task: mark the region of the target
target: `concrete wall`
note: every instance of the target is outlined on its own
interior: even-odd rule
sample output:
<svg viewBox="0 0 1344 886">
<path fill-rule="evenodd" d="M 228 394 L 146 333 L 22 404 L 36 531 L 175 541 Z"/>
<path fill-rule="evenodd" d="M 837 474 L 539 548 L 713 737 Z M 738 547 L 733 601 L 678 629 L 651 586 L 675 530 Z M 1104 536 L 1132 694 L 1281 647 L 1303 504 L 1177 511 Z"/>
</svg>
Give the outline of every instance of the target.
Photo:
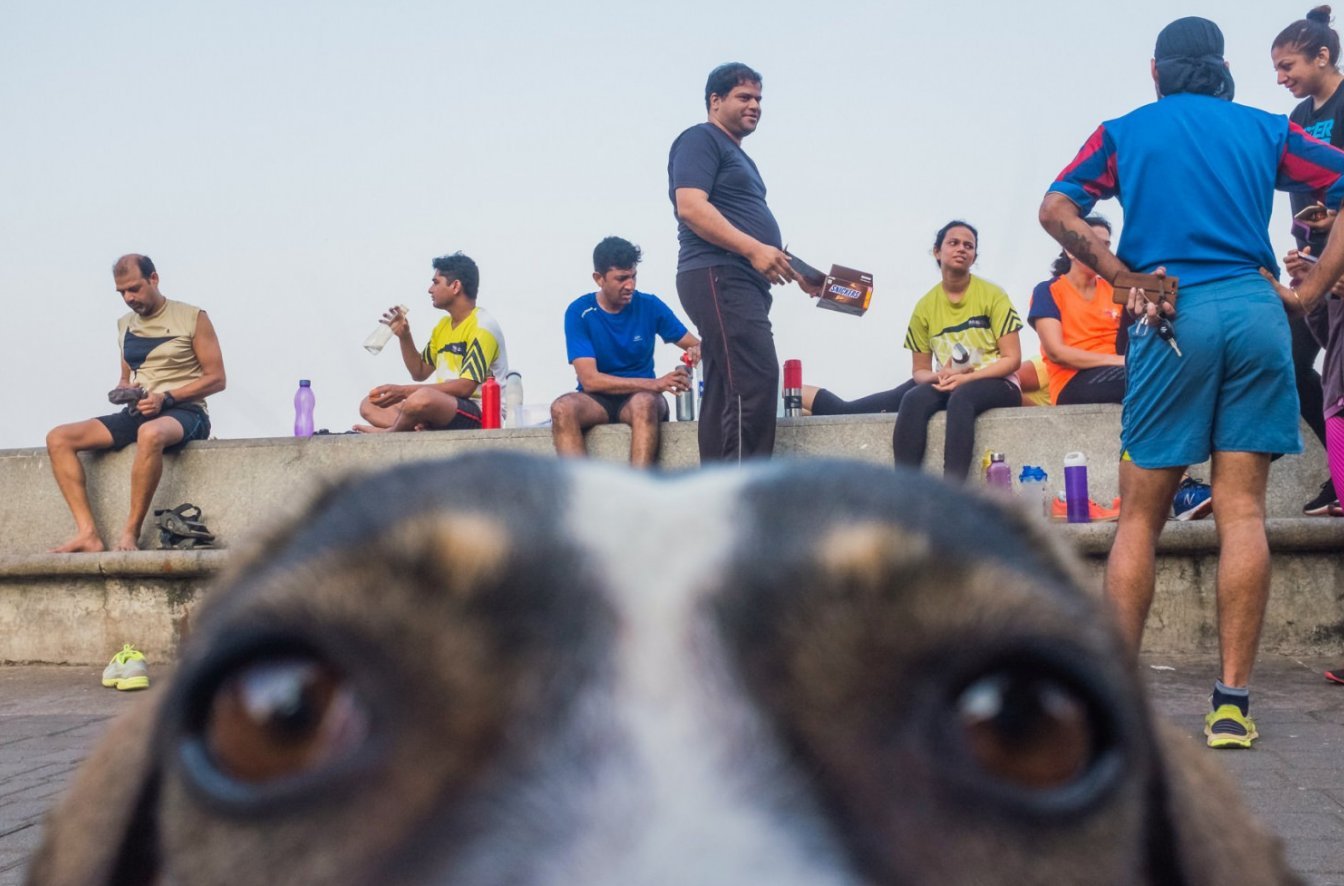
<svg viewBox="0 0 1344 886">
<path fill-rule="evenodd" d="M 501 447 L 543 455 L 553 452 L 548 428 L 476 431 L 206 441 L 192 444 L 179 454 L 168 456 L 154 506 L 167 508 L 188 500 L 202 507 L 205 521 L 225 546 L 308 498 L 315 486 L 352 471 L 369 470 L 398 463 L 440 458 L 480 448 Z M 976 427 L 976 452 L 989 448 L 1006 452 L 1015 474 L 1023 463 L 1044 466 L 1057 490 L 1062 479 L 1064 453 L 1077 449 L 1088 455 L 1091 495 L 1098 502 L 1109 502 L 1117 493 L 1119 406 L 996 409 L 982 416 Z M 44 551 L 72 535 L 73 525 L 54 484 L 44 449 L 0 450 L 0 553 Z M 775 456 L 849 458 L 889 465 L 893 416 L 784 418 L 780 421 Z M 1307 448 L 1303 455 L 1283 457 L 1272 467 L 1269 497 L 1270 516 L 1297 517 L 1326 475 L 1324 453 L 1315 438 L 1304 432 Z M 126 516 L 132 449 L 85 456 L 90 496 L 100 530 L 110 536 Z M 660 466 L 674 469 L 698 466 L 695 422 L 665 425 Z M 628 428 L 599 426 L 588 437 L 593 456 L 623 462 L 628 456 Z M 931 423 L 925 469 L 941 471 L 944 419 L 940 413 Z M 148 523 L 141 546 L 157 539 Z M 1208 479 L 1207 466 L 1193 471 Z"/>
<path fill-rule="evenodd" d="M 151 551 L 89 555 L 56 555 L 40 553 L 69 535 L 73 527 L 42 450 L 0 450 L 0 660 L 102 664 L 125 642 L 135 642 L 154 661 L 172 660 L 213 575 L 228 558 L 228 550 L 193 553 Z M 212 441 L 194 444 L 168 460 L 155 504 L 161 508 L 190 500 L 203 508 L 205 520 L 227 545 L 269 526 L 306 502 L 318 485 L 349 473 L 496 446 L 548 456 L 553 452 L 546 428 L 497 431 Z M 1304 455 L 1281 458 L 1271 469 L 1270 500 L 1273 589 L 1263 646 L 1282 652 L 1339 651 L 1344 641 L 1344 520 L 1300 518 L 1301 504 L 1314 495 L 1325 472 L 1323 453 L 1313 437 Z M 976 448 L 1004 450 L 1013 465 L 1039 464 L 1058 482 L 1065 452 L 1076 449 L 1087 453 L 1093 498 L 1108 501 L 1116 492 L 1119 408 L 1105 406 L 996 410 L 978 422 Z M 1215 651 L 1216 527 L 1209 521 L 1167 525 L 1158 562 L 1158 589 L 1145 645 L 1154 652 Z M 890 464 L 892 418 L 881 416 L 783 419 L 778 434 L 776 456 L 849 458 Z M 107 535 L 124 520 L 132 452 L 87 456 L 90 495 L 99 525 Z M 1059 526 L 1090 564 L 1098 585 L 1115 526 Z M 694 423 L 673 423 L 665 428 L 661 466 L 676 469 L 697 466 Z M 621 461 L 628 455 L 628 429 L 605 427 L 589 435 L 593 456 Z M 941 470 L 943 420 L 932 422 L 925 469 Z"/>
</svg>

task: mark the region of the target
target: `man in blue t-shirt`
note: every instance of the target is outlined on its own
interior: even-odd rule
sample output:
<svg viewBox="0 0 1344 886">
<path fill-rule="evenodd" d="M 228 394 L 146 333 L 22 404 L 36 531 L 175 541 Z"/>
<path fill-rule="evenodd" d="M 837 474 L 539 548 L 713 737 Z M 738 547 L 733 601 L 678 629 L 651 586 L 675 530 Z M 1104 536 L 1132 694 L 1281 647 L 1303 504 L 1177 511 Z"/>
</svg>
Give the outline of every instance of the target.
<svg viewBox="0 0 1344 886">
<path fill-rule="evenodd" d="M 631 426 L 630 463 L 636 467 L 649 467 L 656 459 L 659 443 L 659 423 L 669 416 L 663 392 L 676 394 L 690 389 L 690 373 L 678 369 L 659 377 L 654 374 L 655 335 L 688 351 L 694 363 L 699 361 L 700 342 L 657 296 L 636 291 L 636 267 L 641 258 L 640 248 L 620 237 L 606 237 L 594 249 L 594 279 L 599 289 L 571 302 L 565 314 L 566 353 L 578 376 L 578 392 L 562 395 L 551 406 L 553 442 L 559 456 L 585 456 L 584 430 L 603 423 L 623 423 Z"/>
<path fill-rule="evenodd" d="M 705 341 L 704 394 L 698 433 L 701 462 L 770 455 L 773 451 L 779 366 L 768 315 L 771 304 L 770 285 L 796 281 L 814 296 L 820 288 L 809 289 L 791 267 L 781 247 L 781 231 L 765 201 L 766 190 L 756 166 L 741 148 L 741 140 L 755 131 L 761 115 L 761 75 L 742 63 L 729 63 L 712 70 L 704 91 L 709 120 L 685 130 L 675 141 L 668 156 L 669 192 L 678 222 L 679 253 L 677 287 L 681 303 Z"/>
<path fill-rule="evenodd" d="M 1249 747 L 1258 734 L 1249 714 L 1248 686 L 1268 596 L 1270 562 L 1265 525 L 1266 484 L 1272 454 L 1301 451 L 1289 333 L 1280 299 L 1293 303 L 1298 294 L 1277 295 L 1268 268 L 1277 270 L 1267 231 L 1275 190 L 1322 192 L 1331 207 L 1344 199 L 1344 153 L 1311 138 L 1284 117 L 1232 103 L 1233 81 L 1223 55 L 1223 37 L 1214 22 L 1190 16 L 1171 23 L 1158 36 L 1151 70 L 1159 100 L 1101 125 L 1051 186 L 1040 208 L 1040 222 L 1069 252 L 1112 283 L 1123 270 L 1179 276 L 1179 304 L 1162 308 L 1174 329 L 1176 348 L 1163 338 L 1156 307 L 1140 289 L 1129 289 L 1129 309 L 1141 318 L 1130 330 L 1126 360 L 1128 375 L 1122 422 L 1121 515 L 1106 569 L 1105 592 L 1131 651 L 1137 655 L 1155 588 L 1155 548 L 1185 468 L 1212 456 L 1213 510 L 1220 542 L 1217 588 L 1221 672 L 1204 725 L 1210 748 Z M 1098 199 L 1119 197 L 1126 221 L 1118 251 L 1113 255 L 1084 220 Z M 1307 280 L 1299 294 L 1309 307 L 1321 281 Z M 1339 274 L 1328 248 L 1319 270 Z"/>
</svg>

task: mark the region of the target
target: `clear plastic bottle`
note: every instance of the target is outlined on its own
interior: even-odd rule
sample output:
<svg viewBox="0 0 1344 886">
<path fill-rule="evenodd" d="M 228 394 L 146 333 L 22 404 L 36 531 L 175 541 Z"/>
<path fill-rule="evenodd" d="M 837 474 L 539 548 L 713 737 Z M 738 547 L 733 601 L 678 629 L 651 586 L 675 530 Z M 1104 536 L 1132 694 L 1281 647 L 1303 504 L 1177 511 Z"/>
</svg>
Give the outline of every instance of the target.
<svg viewBox="0 0 1344 886">
<path fill-rule="evenodd" d="M 1048 485 L 1048 475 L 1040 466 L 1024 465 L 1019 475 L 1019 494 L 1024 504 L 1035 516 L 1049 519 L 1051 501 Z"/>
<path fill-rule="evenodd" d="M 389 312 L 390 316 L 380 320 L 376 328 L 366 339 L 363 346 L 370 354 L 379 354 L 392 336 L 392 331 L 390 327 L 390 321 L 398 315 L 405 316 L 409 310 L 406 305 L 399 305 Z"/>
<path fill-rule="evenodd" d="M 521 378 L 521 374 L 515 371 L 510 371 L 506 376 L 506 383 L 504 387 L 504 398 L 505 402 L 504 417 L 504 426 L 510 428 L 521 428 L 523 424 L 523 406 L 524 394 Z"/>
<path fill-rule="evenodd" d="M 315 398 L 309 379 L 301 379 L 294 400 L 295 413 L 294 436 L 299 437 L 311 437 L 314 432 L 314 418 Z"/>
</svg>

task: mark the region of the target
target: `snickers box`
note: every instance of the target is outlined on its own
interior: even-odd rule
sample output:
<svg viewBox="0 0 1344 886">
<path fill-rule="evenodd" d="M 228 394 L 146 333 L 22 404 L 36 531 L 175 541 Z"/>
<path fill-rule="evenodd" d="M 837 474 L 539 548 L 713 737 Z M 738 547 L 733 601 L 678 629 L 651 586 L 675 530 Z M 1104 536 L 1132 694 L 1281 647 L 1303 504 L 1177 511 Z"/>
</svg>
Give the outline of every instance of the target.
<svg viewBox="0 0 1344 886">
<path fill-rule="evenodd" d="M 871 274 L 832 264 L 830 274 L 825 277 L 822 291 L 817 303 L 817 307 L 855 315 L 862 316 L 869 308 L 873 292 L 873 278 Z"/>
</svg>

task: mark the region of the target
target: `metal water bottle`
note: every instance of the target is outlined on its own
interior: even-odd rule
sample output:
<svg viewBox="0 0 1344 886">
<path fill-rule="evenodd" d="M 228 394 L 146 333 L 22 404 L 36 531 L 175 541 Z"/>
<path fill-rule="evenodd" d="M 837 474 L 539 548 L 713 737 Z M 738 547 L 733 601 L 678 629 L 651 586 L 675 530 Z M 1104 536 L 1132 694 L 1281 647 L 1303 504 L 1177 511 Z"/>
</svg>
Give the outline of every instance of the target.
<svg viewBox="0 0 1344 886">
<path fill-rule="evenodd" d="M 496 379 L 491 374 L 481 386 L 481 425 L 483 429 L 500 429 L 500 387 Z"/>
<path fill-rule="evenodd" d="M 783 400 L 785 416 L 802 416 L 802 372 L 801 361 L 797 359 L 785 360 L 783 367 Z"/>
<path fill-rule="evenodd" d="M 314 416 L 315 398 L 309 379 L 301 379 L 294 400 L 295 413 L 294 436 L 299 437 L 311 437 L 314 432 Z"/>
<path fill-rule="evenodd" d="M 1067 519 L 1068 523 L 1090 523 L 1088 483 L 1085 453 L 1075 451 L 1067 454 L 1064 459 L 1065 489 Z"/>
<path fill-rule="evenodd" d="M 676 395 L 676 415 L 677 421 L 694 421 L 696 416 L 696 394 L 692 376 L 693 366 L 693 361 L 689 353 L 683 353 L 678 370 L 686 374 L 687 389 Z"/>
<path fill-rule="evenodd" d="M 504 394 L 506 410 L 504 410 L 505 426 L 511 428 L 521 428 L 523 424 L 523 400 L 524 394 L 521 379 L 521 374 L 515 371 L 511 371 L 507 374 Z"/>
</svg>

